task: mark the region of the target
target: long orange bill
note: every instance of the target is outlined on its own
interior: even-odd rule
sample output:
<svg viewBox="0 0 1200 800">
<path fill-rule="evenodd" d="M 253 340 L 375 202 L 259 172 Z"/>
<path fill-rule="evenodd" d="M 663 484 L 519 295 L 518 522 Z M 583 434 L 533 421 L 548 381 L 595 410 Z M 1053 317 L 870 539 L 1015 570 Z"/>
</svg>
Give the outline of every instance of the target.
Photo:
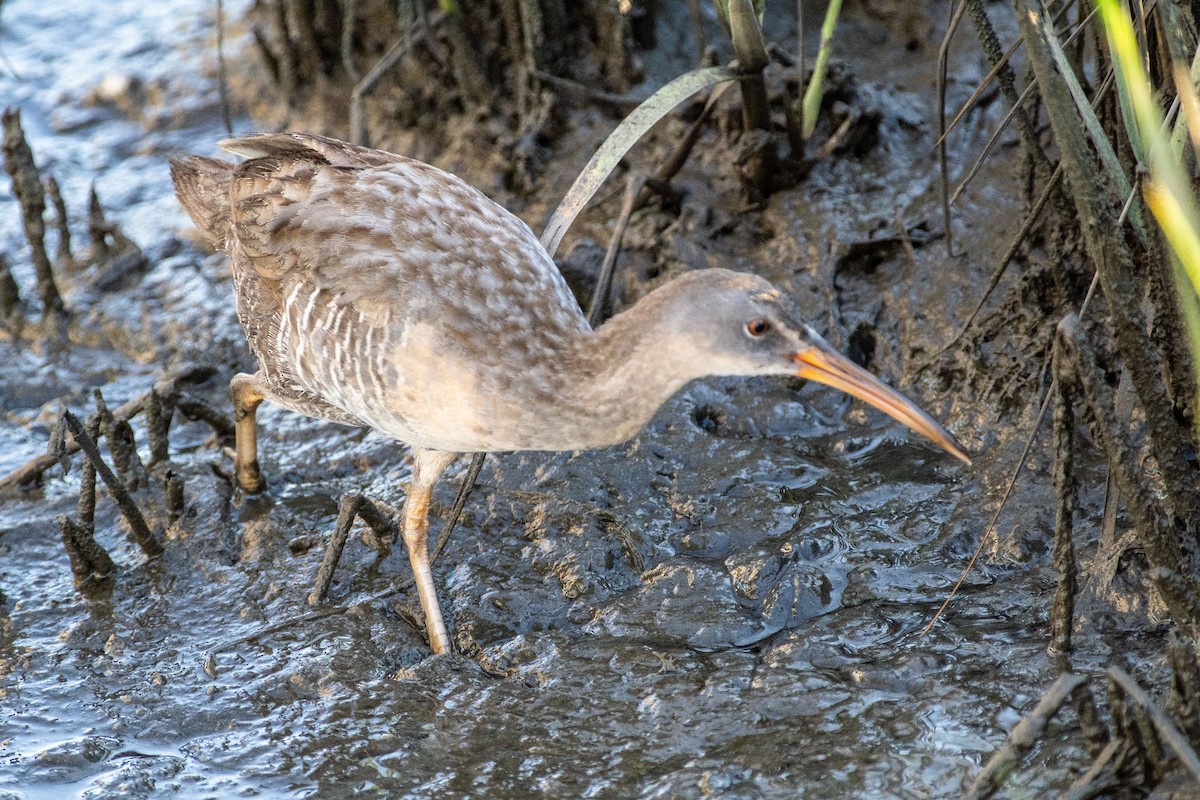
<svg viewBox="0 0 1200 800">
<path fill-rule="evenodd" d="M 874 406 L 915 431 L 923 435 L 949 453 L 970 465 L 971 459 L 950 433 L 916 405 L 869 373 L 838 353 L 822 340 L 818 340 L 812 347 L 795 354 L 793 358 L 799 366 L 797 376 L 837 388 Z"/>
</svg>

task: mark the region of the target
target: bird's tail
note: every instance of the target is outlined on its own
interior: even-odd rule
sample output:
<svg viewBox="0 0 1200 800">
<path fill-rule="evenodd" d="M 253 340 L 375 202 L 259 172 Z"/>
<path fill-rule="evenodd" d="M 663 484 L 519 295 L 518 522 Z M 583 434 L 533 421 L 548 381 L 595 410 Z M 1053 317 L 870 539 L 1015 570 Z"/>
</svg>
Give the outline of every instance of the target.
<svg viewBox="0 0 1200 800">
<path fill-rule="evenodd" d="M 170 160 L 170 171 L 177 197 L 203 236 L 217 248 L 224 251 L 230 230 L 230 186 L 235 166 L 225 161 L 199 156 L 186 156 Z"/>
</svg>

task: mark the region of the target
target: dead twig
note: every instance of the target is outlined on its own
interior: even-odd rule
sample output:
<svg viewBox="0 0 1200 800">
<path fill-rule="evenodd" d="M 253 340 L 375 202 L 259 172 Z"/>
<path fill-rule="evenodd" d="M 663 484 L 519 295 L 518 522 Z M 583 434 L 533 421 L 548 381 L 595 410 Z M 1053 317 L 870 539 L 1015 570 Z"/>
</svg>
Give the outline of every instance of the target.
<svg viewBox="0 0 1200 800">
<path fill-rule="evenodd" d="M 57 180 L 51 175 L 46 178 L 45 189 L 55 210 L 54 226 L 58 236 L 58 246 L 55 258 L 55 265 L 60 269 L 71 269 L 74 265 L 74 258 L 71 251 L 71 238 L 66 207 Z"/>
<path fill-rule="evenodd" d="M 952 221 L 949 199 L 950 189 L 948 154 L 945 140 L 946 130 L 945 110 L 949 51 L 954 36 L 967 7 L 964 0 L 959 1 L 952 14 L 939 49 L 938 61 L 937 88 L 938 145 L 937 145 L 942 195 L 943 222 L 946 232 L 947 256 L 953 258 L 957 256 L 954 251 Z"/>
<path fill-rule="evenodd" d="M 1196 780 L 1200 782 L 1200 758 L 1184 736 L 1165 713 L 1128 673 L 1116 666 L 1107 668 L 1106 673 L 1135 705 L 1146 712 L 1159 736 L 1171 749 L 1181 764 Z"/>
<path fill-rule="evenodd" d="M 58 463 L 61 458 L 79 451 L 80 447 L 77 441 L 65 442 L 63 453 L 59 454 L 49 453 L 36 457 L 17 469 L 0 478 L 0 493 L 32 483 L 46 471 Z M 212 365 L 187 364 L 171 372 L 155 383 L 154 387 L 151 391 L 157 391 L 161 397 L 175 397 L 181 384 L 200 383 L 216 372 Z M 144 410 L 150 391 L 142 395 L 127 402 L 113 410 L 114 419 L 128 421 Z"/>
<path fill-rule="evenodd" d="M 1072 386 L 1065 381 L 1057 379 L 1050 395 L 1053 399 L 1053 418 L 1054 458 L 1053 483 L 1058 502 L 1057 506 L 1053 557 L 1055 568 L 1059 575 L 1051 613 L 1051 640 L 1049 652 L 1060 671 L 1066 672 L 1070 670 L 1075 597 L 1077 589 L 1077 569 L 1073 544 L 1073 520 L 1077 505 L 1077 484 L 1074 466 L 1074 447 L 1075 425 Z M 1064 356 L 1057 343 L 1054 350 L 1054 371 L 1057 376 L 1063 367 L 1059 362 Z"/>
<path fill-rule="evenodd" d="M 51 264 L 45 249 L 45 226 L 44 222 L 45 198 L 39 172 L 21 126 L 19 109 L 10 106 L 3 113 L 3 159 L 5 169 L 12 178 L 13 190 L 19 202 L 26 237 L 31 249 L 31 257 L 37 277 L 38 293 L 47 319 L 57 318 L 60 323 L 67 313 L 55 280 Z"/>
<path fill-rule="evenodd" d="M 1014 726 L 1004 744 L 988 762 L 969 790 L 961 796 L 962 800 L 982 800 L 989 797 L 997 791 L 1028 752 L 1034 746 L 1053 717 L 1075 690 L 1087 680 L 1083 674 L 1066 673 L 1060 676 L 1041 698 L 1034 710 Z"/>
<path fill-rule="evenodd" d="M 174 523 L 181 517 L 186 507 L 184 491 L 184 482 L 181 476 L 167 469 L 163 477 L 169 523 Z"/>
<path fill-rule="evenodd" d="M 151 458 L 148 466 L 152 468 L 159 463 L 163 463 L 169 460 L 169 439 L 168 435 L 171 413 L 165 405 L 162 396 L 154 388 L 147 393 L 144 407 Z"/>
<path fill-rule="evenodd" d="M 8 331 L 13 340 L 19 337 L 23 321 L 20 305 L 20 297 L 19 288 L 12 275 L 7 262 L 2 253 L 0 253 L 0 322 Z"/>
<path fill-rule="evenodd" d="M 362 79 L 357 82 L 351 94 L 350 115 L 350 140 L 353 144 L 369 145 L 364 108 L 365 97 L 372 92 L 380 79 L 389 71 L 416 45 L 431 36 L 433 27 L 439 25 L 446 17 L 445 12 L 440 11 L 425 20 L 415 29 L 402 34 L 397 40 Z M 423 4 L 417 3 L 419 7 L 424 10 Z"/>
<path fill-rule="evenodd" d="M 479 475 L 486 457 L 486 453 L 474 453 L 464 476 L 449 515 L 431 554 L 431 565 L 444 550 Z"/>
<path fill-rule="evenodd" d="M 626 115 L 638 107 L 646 98 L 642 96 L 633 96 L 626 94 L 617 94 L 603 91 L 576 81 L 558 76 L 540 69 L 535 69 L 532 73 L 534 77 L 554 87 L 583 100 L 607 107 L 617 113 Z"/>
<path fill-rule="evenodd" d="M 223 412 L 196 398 L 184 396 L 178 399 L 175 404 L 176 409 L 190 420 L 201 421 L 209 425 L 219 437 L 226 439 L 235 438 L 235 425 L 228 415 Z"/>
<path fill-rule="evenodd" d="M 63 418 L 70 432 L 95 468 L 98 475 L 105 483 L 130 527 L 136 542 L 147 556 L 156 557 L 162 553 L 162 547 L 148 527 L 142 514 L 125 486 L 105 463 L 95 442 L 85 429 L 82 423 L 69 410 L 63 409 Z"/>
<path fill-rule="evenodd" d="M 116 571 L 116 566 L 106 551 L 95 541 L 93 532 L 84 525 L 62 514 L 58 519 L 64 546 L 67 552 L 72 572 L 77 582 L 92 578 L 104 578 Z"/>
<path fill-rule="evenodd" d="M 1052 174 L 1042 193 L 1027 216 L 1021 228 L 1013 239 L 1004 255 L 994 270 L 988 284 L 971 314 L 955 336 L 941 348 L 927 363 L 931 363 L 957 344 L 972 326 L 1022 245 L 1039 219 L 1046 205 L 1058 188 L 1063 175 L 1063 170 L 1060 164 Z"/>
<path fill-rule="evenodd" d="M 215 18 L 218 83 L 221 117 L 227 135 L 232 136 L 233 132 L 229 98 L 227 73 L 224 50 L 224 15 L 223 0 L 216 0 L 216 20 Z"/>
<path fill-rule="evenodd" d="M 137 452 L 136 442 L 132 428 L 127 420 L 116 420 L 104 401 L 100 389 L 94 389 L 93 395 L 100 423 L 100 434 L 107 440 L 116 474 L 132 493 L 137 491 L 143 478 L 147 472 Z"/>
<path fill-rule="evenodd" d="M 597 327 L 603 319 L 608 302 L 613 276 L 627 226 L 643 187 L 644 179 L 637 176 L 630 176 L 627 181 L 621 210 L 602 264 L 596 287 L 587 314 L 588 323 L 593 328 Z"/>
<path fill-rule="evenodd" d="M 397 537 L 400 529 L 394 509 L 386 508 L 361 494 L 345 494 L 340 501 L 338 518 L 317 574 L 314 586 L 307 598 L 308 606 L 318 606 L 325 600 L 333 579 L 333 575 L 339 562 L 355 519 L 361 517 L 374 534 L 374 546 L 385 556 Z"/>
<path fill-rule="evenodd" d="M 1119 785 L 1119 780 L 1110 767 L 1115 757 L 1124 745 L 1123 740 L 1111 740 L 1094 759 L 1089 767 L 1067 790 L 1059 796 L 1059 800 L 1088 800 Z"/>
</svg>

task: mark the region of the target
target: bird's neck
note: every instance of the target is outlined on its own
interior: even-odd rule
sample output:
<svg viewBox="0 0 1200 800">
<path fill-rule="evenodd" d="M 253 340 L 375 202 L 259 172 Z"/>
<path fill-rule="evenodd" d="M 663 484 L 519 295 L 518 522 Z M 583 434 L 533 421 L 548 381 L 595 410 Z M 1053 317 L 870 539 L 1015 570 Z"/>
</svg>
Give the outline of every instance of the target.
<svg viewBox="0 0 1200 800">
<path fill-rule="evenodd" d="M 573 447 L 600 447 L 621 443 L 632 437 L 652 418 L 659 407 L 687 382 L 697 376 L 694 361 L 676 348 L 664 347 L 655 325 L 655 318 L 639 305 L 614 317 L 594 331 L 582 335 L 574 342 L 572 356 L 564 361 L 561 389 L 564 402 L 561 406 L 572 418 L 563 422 L 571 427 L 580 442 Z"/>
</svg>

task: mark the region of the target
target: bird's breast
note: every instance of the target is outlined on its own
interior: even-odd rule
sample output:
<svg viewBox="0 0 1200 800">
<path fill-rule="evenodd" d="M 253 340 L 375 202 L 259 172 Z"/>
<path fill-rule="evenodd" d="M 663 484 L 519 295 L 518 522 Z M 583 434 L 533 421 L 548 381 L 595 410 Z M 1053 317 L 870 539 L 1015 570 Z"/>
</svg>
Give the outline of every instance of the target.
<svg viewBox="0 0 1200 800">
<path fill-rule="evenodd" d="M 561 426 L 547 426 L 547 416 L 557 411 L 558 390 L 550 359 L 534 366 L 512 359 L 512 351 L 498 352 L 498 344 L 479 336 L 466 348 L 443 325 L 425 322 L 406 326 L 387 357 L 388 390 L 383 408 L 374 418 L 379 430 L 415 445 L 435 449 L 463 452 L 561 449 L 557 440 L 546 435 Z"/>
</svg>

